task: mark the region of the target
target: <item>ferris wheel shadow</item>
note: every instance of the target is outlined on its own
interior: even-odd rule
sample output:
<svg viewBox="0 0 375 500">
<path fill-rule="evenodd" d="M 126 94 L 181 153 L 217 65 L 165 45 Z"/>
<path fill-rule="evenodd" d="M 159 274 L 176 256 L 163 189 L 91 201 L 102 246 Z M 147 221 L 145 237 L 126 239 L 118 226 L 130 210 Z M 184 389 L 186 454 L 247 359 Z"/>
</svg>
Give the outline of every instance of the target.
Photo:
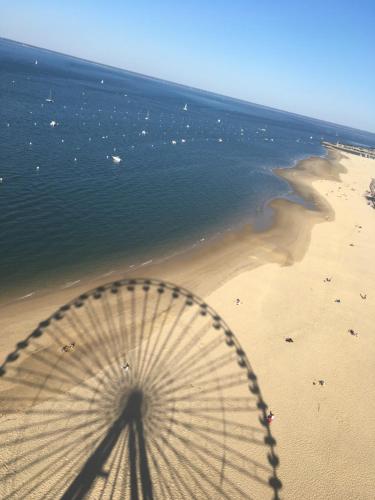
<svg viewBox="0 0 375 500">
<path fill-rule="evenodd" d="M 86 462 L 77 476 L 62 496 L 63 500 L 84 498 L 91 489 L 95 481 L 98 476 L 106 476 L 104 469 L 106 463 L 122 432 L 128 426 L 128 455 L 130 467 L 130 496 L 131 500 L 135 500 L 140 498 L 138 487 L 138 477 L 140 481 L 143 499 L 148 500 L 153 500 L 152 485 L 149 468 L 141 413 L 142 397 L 142 392 L 134 390 L 130 395 L 126 405 L 121 415 L 113 424 L 102 441 Z"/>
<path fill-rule="evenodd" d="M 0 422 L 0 443 L 5 451 L 4 460 L 0 460 L 0 474 L 6 487 L 0 494 L 5 499 L 24 497 L 74 499 L 89 498 L 128 498 L 132 500 L 164 498 L 252 498 L 248 488 L 252 481 L 261 488 L 262 494 L 277 499 L 282 485 L 277 475 L 279 460 L 275 452 L 276 443 L 267 420 L 267 406 L 263 399 L 257 378 L 246 355 L 235 336 L 219 316 L 202 301 L 180 287 L 151 280 L 139 279 L 112 283 L 94 290 L 64 306 L 35 330 L 9 354 L 0 369 L 0 383 L 5 382 L 6 388 L 0 392 L 2 415 Z M 137 329 L 137 320 L 144 350 L 133 358 L 130 372 L 125 373 L 117 354 L 125 348 L 120 343 L 126 333 L 130 337 Z M 164 340 L 158 328 L 155 344 L 151 343 L 144 327 L 153 286 L 158 287 L 150 323 L 156 332 L 157 321 L 165 327 L 167 314 L 173 318 L 173 324 Z M 121 288 L 128 294 L 129 324 L 118 324 L 110 300 L 114 297 L 119 305 Z M 191 328 L 199 318 L 208 321 L 209 329 Z M 197 307 L 197 313 L 184 320 L 186 306 Z M 165 306 L 161 307 L 161 290 L 172 293 Z M 21 353 L 34 344 L 32 356 L 22 361 Z M 86 342 L 78 343 L 72 332 L 85 333 Z M 103 305 L 102 316 L 89 308 L 99 302 Z M 71 343 L 64 346 L 72 349 L 70 353 L 61 352 L 62 339 Z M 165 367 L 166 353 L 171 355 L 172 371 Z M 171 314 L 181 298 L 183 302 L 179 313 Z M 200 349 L 186 353 L 200 338 Z M 222 378 L 212 375 L 219 369 L 225 373 Z M 86 306 L 88 316 L 84 324 L 82 312 Z M 67 325 L 62 321 L 67 311 L 70 315 Z M 142 295 L 137 310 L 137 288 Z M 176 334 L 176 325 L 182 323 L 181 334 Z M 50 342 L 55 342 L 59 349 L 51 349 Z M 224 343 L 230 351 L 220 350 Z M 40 343 L 48 335 L 48 343 Z M 130 343 L 125 350 L 135 347 Z M 96 337 L 101 331 L 100 343 Z M 179 348 L 183 338 L 187 341 Z"/>
</svg>

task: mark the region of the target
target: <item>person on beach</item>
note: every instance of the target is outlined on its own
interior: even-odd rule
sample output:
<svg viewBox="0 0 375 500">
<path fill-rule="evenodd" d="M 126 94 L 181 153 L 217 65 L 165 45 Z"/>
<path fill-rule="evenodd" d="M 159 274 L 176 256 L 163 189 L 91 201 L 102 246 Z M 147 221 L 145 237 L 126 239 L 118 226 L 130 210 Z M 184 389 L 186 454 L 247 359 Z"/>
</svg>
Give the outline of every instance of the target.
<svg viewBox="0 0 375 500">
<path fill-rule="evenodd" d="M 267 420 L 268 424 L 272 424 L 271 423 L 274 419 L 275 417 L 273 413 L 272 412 L 271 410 L 270 412 L 267 416 Z"/>
<path fill-rule="evenodd" d="M 126 363 L 121 367 L 125 370 L 126 373 L 128 370 L 129 370 L 130 366 L 128 362 Z"/>
<path fill-rule="evenodd" d="M 75 347 L 75 342 L 72 342 L 71 344 L 63 346 L 62 349 L 63 352 L 66 352 L 73 351 Z"/>
</svg>

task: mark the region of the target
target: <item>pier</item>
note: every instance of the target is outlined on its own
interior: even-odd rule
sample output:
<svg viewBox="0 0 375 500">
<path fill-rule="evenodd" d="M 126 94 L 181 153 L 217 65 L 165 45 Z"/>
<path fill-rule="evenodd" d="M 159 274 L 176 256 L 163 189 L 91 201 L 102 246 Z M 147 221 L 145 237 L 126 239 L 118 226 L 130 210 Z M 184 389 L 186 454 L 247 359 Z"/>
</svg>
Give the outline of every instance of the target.
<svg viewBox="0 0 375 500">
<path fill-rule="evenodd" d="M 369 148 L 347 144 L 335 143 L 331 143 L 326 141 L 322 141 L 321 144 L 327 148 L 341 151 L 372 159 L 375 159 L 375 148 Z"/>
</svg>

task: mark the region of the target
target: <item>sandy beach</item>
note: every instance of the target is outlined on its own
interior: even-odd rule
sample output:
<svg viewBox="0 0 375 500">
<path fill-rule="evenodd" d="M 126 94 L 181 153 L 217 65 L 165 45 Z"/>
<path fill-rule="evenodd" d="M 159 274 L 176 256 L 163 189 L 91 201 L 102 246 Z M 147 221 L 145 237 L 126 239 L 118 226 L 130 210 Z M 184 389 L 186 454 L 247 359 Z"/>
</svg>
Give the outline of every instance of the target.
<svg viewBox="0 0 375 500">
<path fill-rule="evenodd" d="M 243 273 L 210 295 L 208 300 L 220 310 L 227 310 L 226 314 L 256 367 L 268 403 L 277 416 L 273 430 L 275 434 L 280 461 L 279 475 L 283 483 L 283 498 L 373 498 L 375 483 L 372 471 L 375 460 L 375 452 L 369 441 L 374 432 L 372 416 L 375 412 L 375 404 L 371 395 L 374 391 L 375 375 L 373 362 L 375 349 L 372 339 L 375 316 L 375 268 L 373 257 L 375 250 L 374 211 L 367 205 L 363 195 L 375 170 L 375 162 L 350 155 L 339 162 L 347 171 L 341 174 L 341 182 L 331 179 L 314 181 L 313 186 L 329 204 L 334 214 L 334 221 L 313 226 L 309 246 L 303 258 L 290 266 L 266 265 L 252 271 Z M 226 305 L 229 292 L 241 298 L 242 305 L 237 308 Z M 284 342 L 290 336 L 294 343 Z M 350 328 L 359 336 L 349 334 Z"/>
<path fill-rule="evenodd" d="M 375 453 L 371 438 L 375 431 L 375 402 L 372 396 L 375 389 L 375 346 L 372 340 L 375 320 L 375 252 L 374 211 L 367 203 L 364 195 L 375 172 L 375 161 L 352 155 L 330 154 L 327 159 L 313 158 L 300 162 L 296 168 L 277 171 L 315 208 L 310 209 L 283 199 L 274 200 L 271 205 L 275 213 L 273 226 L 264 233 L 256 233 L 248 226 L 162 264 L 145 266 L 142 270 L 143 276 L 172 281 L 193 291 L 219 312 L 235 333 L 255 370 L 264 399 L 275 415 L 272 430 L 280 463 L 277 474 L 283 486 L 280 494 L 282 498 L 373 499 L 375 488 L 373 472 Z M 99 282 L 89 281 L 52 294 L 43 294 L 21 301 L 0 305 L 0 354 L 3 359 L 40 321 L 53 313 L 58 307 L 90 288 L 97 286 Z M 256 490 L 253 498 L 265 498 L 263 490 Z"/>
</svg>

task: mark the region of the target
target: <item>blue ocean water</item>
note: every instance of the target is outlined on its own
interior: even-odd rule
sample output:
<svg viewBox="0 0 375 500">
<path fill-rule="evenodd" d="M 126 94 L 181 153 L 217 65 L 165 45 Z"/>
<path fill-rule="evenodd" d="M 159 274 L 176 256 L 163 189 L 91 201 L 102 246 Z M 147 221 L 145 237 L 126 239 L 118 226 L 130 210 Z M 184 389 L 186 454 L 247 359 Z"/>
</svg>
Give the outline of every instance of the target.
<svg viewBox="0 0 375 500">
<path fill-rule="evenodd" d="M 0 39 L 0 200 L 0 296 L 10 287 L 18 287 L 25 292 L 54 283 L 65 284 L 81 278 L 89 270 L 106 271 L 120 265 L 124 269 L 198 243 L 239 223 L 261 219 L 271 198 L 293 196 L 290 186 L 272 173 L 272 168 L 292 166 L 297 160 L 313 155 L 325 155 L 320 140 L 349 142 L 375 147 L 375 135 L 365 132 L 256 105 L 55 53 Z M 114 163 L 112 156 L 119 156 L 122 162 Z"/>
</svg>

